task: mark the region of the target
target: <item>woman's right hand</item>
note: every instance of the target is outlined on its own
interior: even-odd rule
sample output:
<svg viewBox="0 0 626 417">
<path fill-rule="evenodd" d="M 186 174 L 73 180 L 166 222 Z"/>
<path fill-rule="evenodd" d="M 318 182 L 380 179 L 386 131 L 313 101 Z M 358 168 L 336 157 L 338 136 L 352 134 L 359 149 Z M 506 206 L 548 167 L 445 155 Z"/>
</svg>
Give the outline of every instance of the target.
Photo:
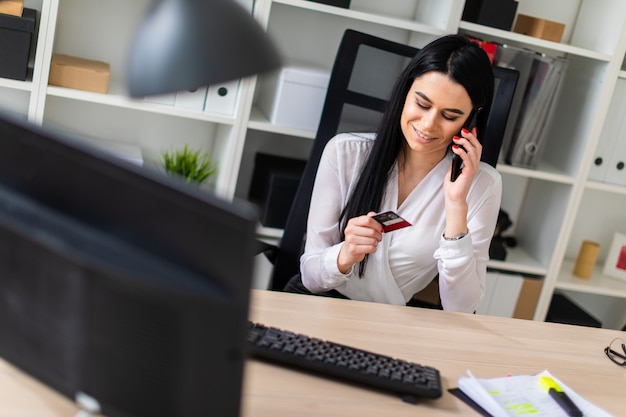
<svg viewBox="0 0 626 417">
<path fill-rule="evenodd" d="M 349 272 L 353 265 L 363 260 L 366 254 L 375 253 L 378 244 L 382 239 L 382 225 L 371 217 L 376 213 L 370 211 L 368 214 L 353 218 L 349 220 L 344 231 L 345 239 L 338 256 L 337 263 L 338 268 L 341 273 L 345 273 Z"/>
</svg>

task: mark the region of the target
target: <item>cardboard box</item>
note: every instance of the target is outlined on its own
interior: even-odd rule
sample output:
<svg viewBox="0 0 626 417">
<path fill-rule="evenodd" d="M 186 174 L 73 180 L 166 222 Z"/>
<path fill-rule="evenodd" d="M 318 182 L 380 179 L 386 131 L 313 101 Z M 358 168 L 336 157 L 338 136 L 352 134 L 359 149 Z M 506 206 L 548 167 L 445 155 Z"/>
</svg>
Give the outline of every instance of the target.
<svg viewBox="0 0 626 417">
<path fill-rule="evenodd" d="M 516 22 L 513 30 L 514 32 L 523 34 L 538 38 L 556 42 L 560 42 L 564 33 L 565 25 L 561 23 L 521 14 L 518 14 Z"/>
<path fill-rule="evenodd" d="M 410 305 L 421 306 L 419 307 L 425 306 L 432 307 L 441 305 L 438 278 L 432 280 L 426 287 L 414 295 L 409 302 Z"/>
<path fill-rule="evenodd" d="M 287 66 L 263 79 L 260 85 L 258 104 L 261 109 L 273 124 L 304 130 L 317 131 L 324 103 L 330 75 L 329 71 L 314 68 L 298 66 Z"/>
<path fill-rule="evenodd" d="M 522 284 L 513 313 L 512 317 L 516 318 L 532 320 L 534 316 L 535 311 L 542 287 L 543 282 L 541 279 L 527 278 L 523 278 Z"/>
<path fill-rule="evenodd" d="M 104 62 L 91 60 L 62 54 L 53 54 L 50 71 L 49 80 L 49 84 L 52 85 L 106 94 L 108 90 L 110 75 L 110 65 Z"/>
<path fill-rule="evenodd" d="M 31 52 L 31 48 L 36 20 L 36 10 L 25 8 L 21 17 L 4 14 L 0 14 L 0 77 L 14 79 L 23 81 L 27 79 L 29 57 Z"/>
<path fill-rule="evenodd" d="M 16 16 L 21 17 L 23 16 L 24 6 L 24 0 L 0 0 L 0 14 L 4 14 Z"/>
</svg>

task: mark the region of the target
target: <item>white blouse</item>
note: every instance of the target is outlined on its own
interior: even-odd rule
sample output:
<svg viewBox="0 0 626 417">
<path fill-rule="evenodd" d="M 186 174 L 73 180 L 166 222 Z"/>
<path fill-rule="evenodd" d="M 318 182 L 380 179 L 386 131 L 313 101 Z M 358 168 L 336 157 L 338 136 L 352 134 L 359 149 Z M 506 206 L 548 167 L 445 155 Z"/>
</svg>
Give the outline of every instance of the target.
<svg viewBox="0 0 626 417">
<path fill-rule="evenodd" d="M 398 174 L 397 163 L 394 168 L 384 196 L 380 211 L 393 210 L 410 222 L 413 226 L 385 233 L 374 254 L 369 255 L 364 275 L 359 277 L 357 264 L 348 274 L 342 274 L 337 268 L 337 259 L 341 244 L 338 218 L 352 192 L 373 142 L 375 134 L 340 134 L 329 141 L 323 153 L 317 173 L 309 212 L 305 250 L 301 258 L 301 272 L 303 284 L 313 293 L 334 289 L 352 299 L 402 305 L 423 288 L 439 273 L 439 288 L 443 309 L 467 312 L 475 311 L 484 293 L 486 270 L 490 242 L 494 232 L 501 201 L 501 176 L 492 166 L 482 163 L 468 194 L 468 227 L 470 234 L 458 240 L 448 241 L 443 239 L 445 220 L 443 180 L 451 163 L 451 154 L 446 155 L 413 190 L 398 208 Z"/>
</svg>

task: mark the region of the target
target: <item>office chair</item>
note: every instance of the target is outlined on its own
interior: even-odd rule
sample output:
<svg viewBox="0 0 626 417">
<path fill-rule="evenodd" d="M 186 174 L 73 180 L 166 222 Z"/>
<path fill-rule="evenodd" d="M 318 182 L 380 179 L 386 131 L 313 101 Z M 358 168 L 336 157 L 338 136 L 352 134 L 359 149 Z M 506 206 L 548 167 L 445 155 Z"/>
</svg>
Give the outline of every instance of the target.
<svg viewBox="0 0 626 417">
<path fill-rule="evenodd" d="M 299 260 L 304 247 L 309 206 L 317 169 L 324 147 L 333 136 L 341 132 L 374 131 L 381 117 L 388 98 L 398 76 L 419 49 L 349 29 L 344 34 L 340 43 L 332 70 L 327 93 L 317 133 L 285 225 L 284 232 L 278 247 L 265 252 L 273 265 L 270 289 L 281 290 L 290 278 L 299 272 Z M 491 116 L 486 130 L 490 130 L 491 118 L 493 133 L 489 135 L 484 132 L 486 148 L 495 148 L 494 150 L 483 154 L 483 159 L 495 167 L 515 86 L 513 83 L 508 101 L 500 99 L 496 116 Z M 517 71 L 494 68 L 494 72 L 501 72 L 507 77 L 505 82 L 499 81 L 500 87 L 506 86 L 510 90 L 512 78 L 517 79 Z"/>
<path fill-rule="evenodd" d="M 304 247 L 309 206 L 317 169 L 323 150 L 329 140 L 337 133 L 349 131 L 371 131 L 375 129 L 376 121 L 381 117 L 388 96 L 398 75 L 417 51 L 415 48 L 348 29 L 344 34 L 339 46 L 331 73 L 326 97 L 317 133 L 287 219 L 283 234 L 278 247 L 269 257 L 273 264 L 273 272 L 271 280 L 271 289 L 280 290 L 292 276 L 299 272 L 299 259 Z"/>
</svg>

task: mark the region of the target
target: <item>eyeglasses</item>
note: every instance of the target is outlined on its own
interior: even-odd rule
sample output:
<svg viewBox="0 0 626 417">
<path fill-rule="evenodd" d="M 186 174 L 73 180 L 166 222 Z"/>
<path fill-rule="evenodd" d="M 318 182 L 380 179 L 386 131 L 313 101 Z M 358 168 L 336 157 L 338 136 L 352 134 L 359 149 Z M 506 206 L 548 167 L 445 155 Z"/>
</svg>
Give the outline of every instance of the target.
<svg viewBox="0 0 626 417">
<path fill-rule="evenodd" d="M 604 351 L 607 356 L 611 361 L 620 366 L 626 366 L 626 347 L 625 342 L 621 339 L 617 338 L 612 340 L 609 346 L 605 347 Z M 621 348 L 624 353 L 617 352 L 617 345 L 621 343 Z"/>
</svg>

